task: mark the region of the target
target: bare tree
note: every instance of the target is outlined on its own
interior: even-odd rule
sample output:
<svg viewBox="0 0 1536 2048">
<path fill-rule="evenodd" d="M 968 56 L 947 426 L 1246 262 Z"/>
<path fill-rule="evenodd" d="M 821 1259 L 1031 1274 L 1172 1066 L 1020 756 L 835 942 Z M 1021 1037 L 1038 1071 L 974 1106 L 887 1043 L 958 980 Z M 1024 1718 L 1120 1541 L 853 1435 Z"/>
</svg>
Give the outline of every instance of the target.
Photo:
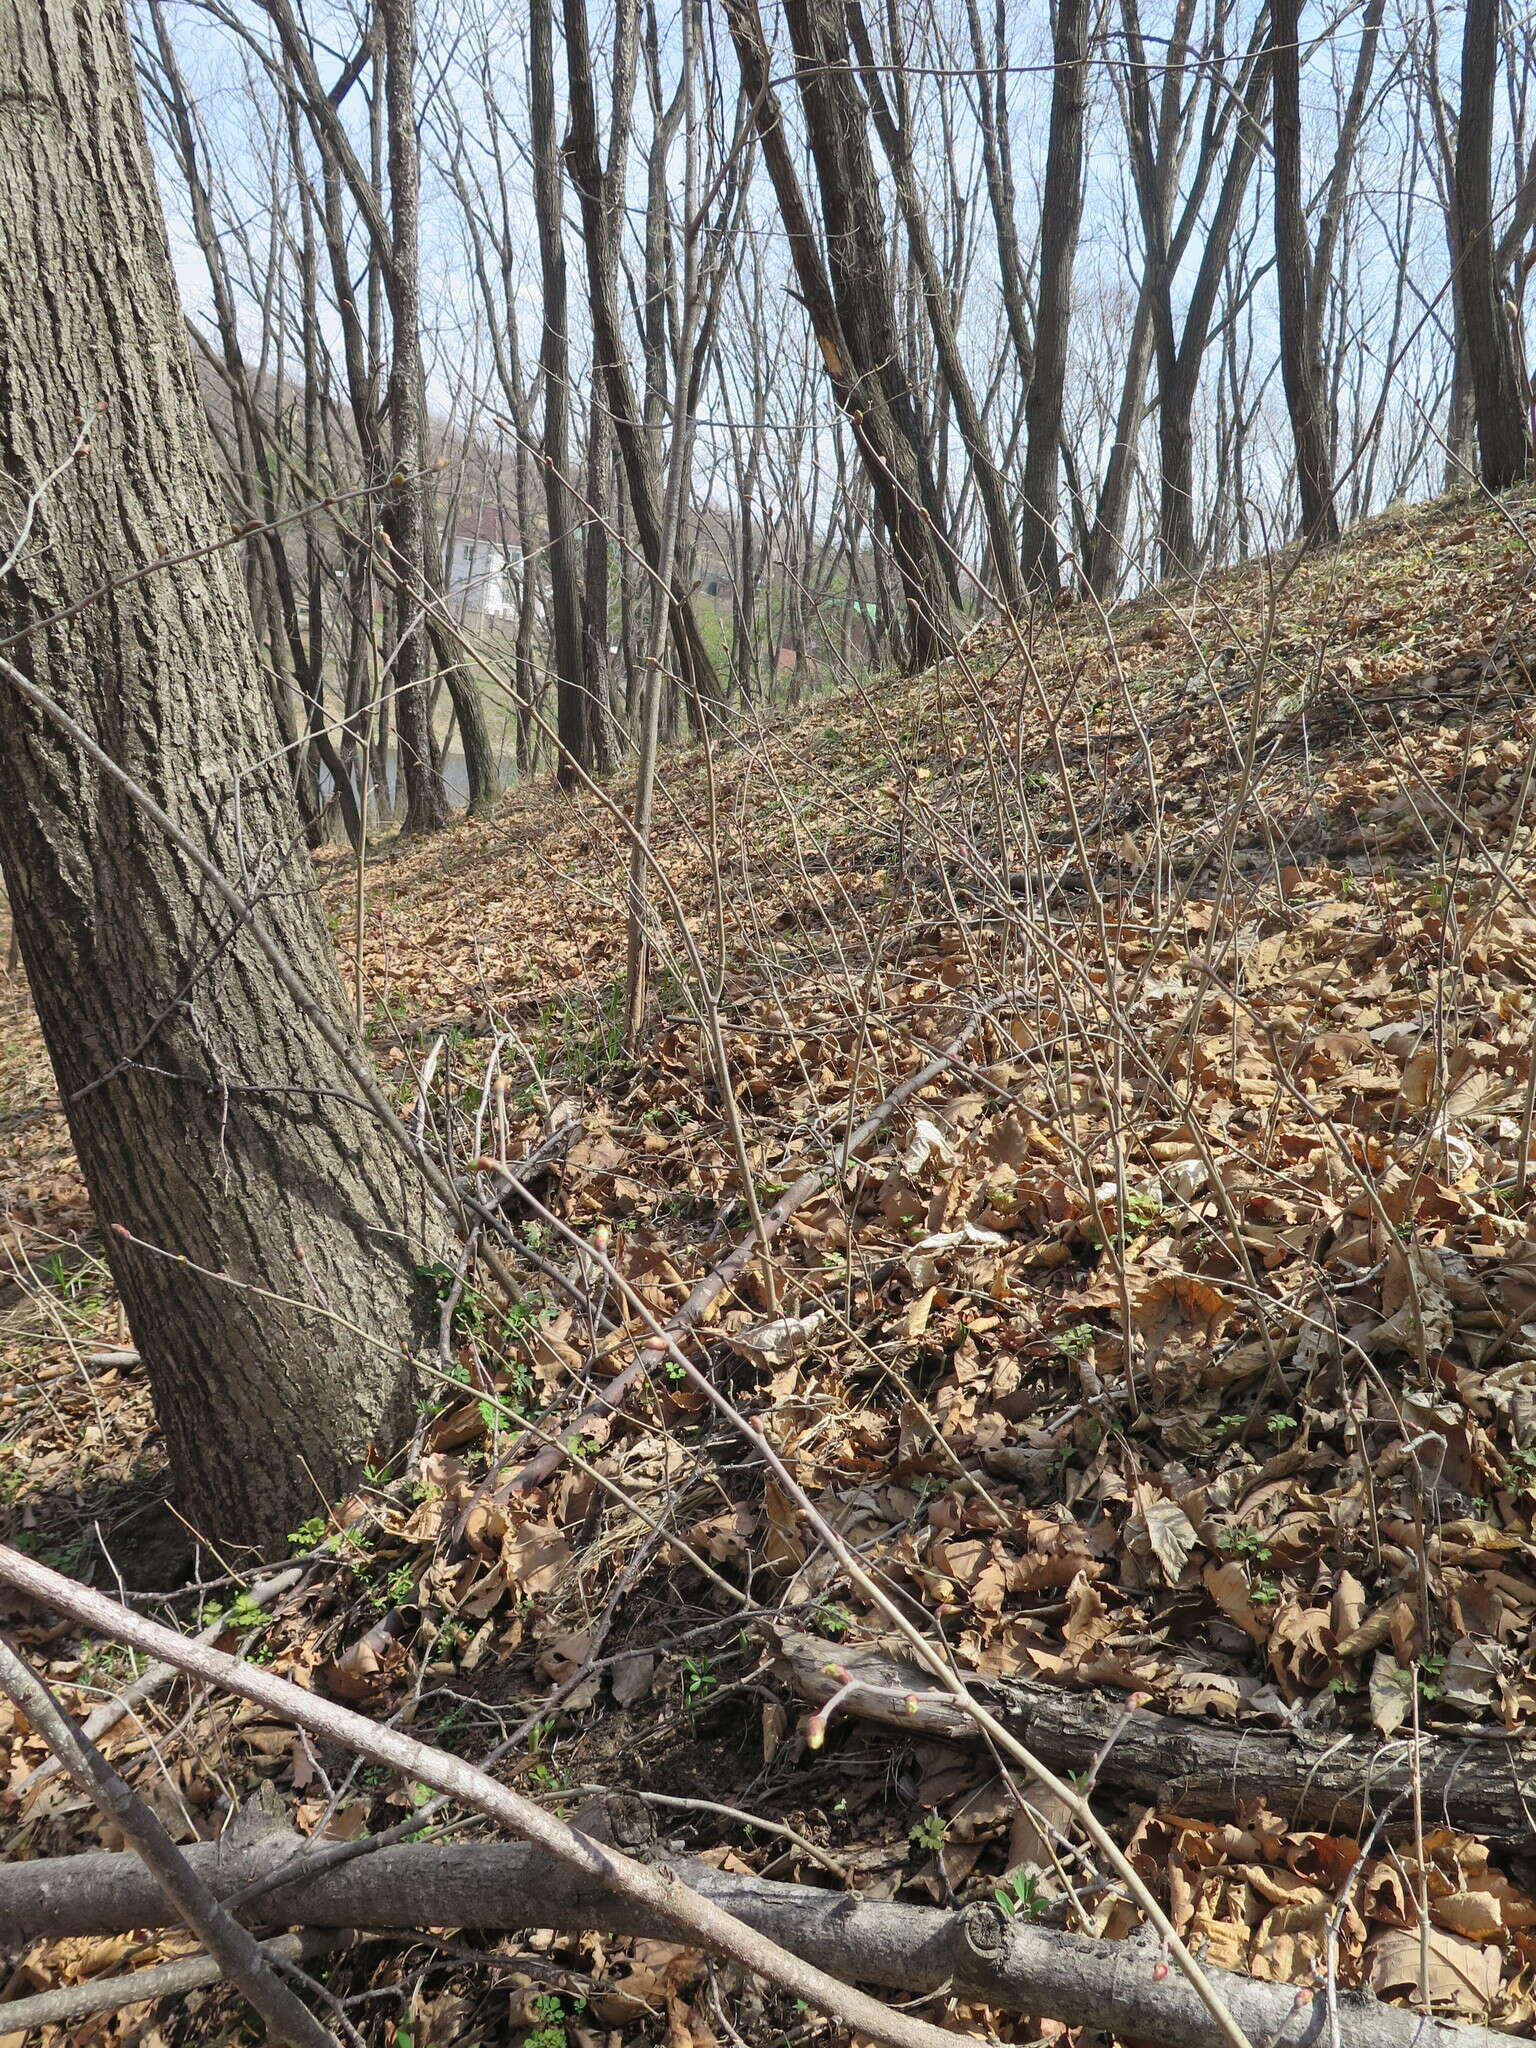
<svg viewBox="0 0 1536 2048">
<path fill-rule="evenodd" d="M 1279 296 L 1280 364 L 1294 440 L 1302 535 L 1308 539 L 1331 543 L 1340 533 L 1333 474 L 1336 431 L 1325 351 L 1325 318 L 1350 174 L 1365 112 L 1386 0 L 1368 0 L 1350 91 L 1340 121 L 1332 166 L 1322 197 L 1317 244 L 1310 246 L 1302 184 L 1301 27 L 1302 0 L 1272 0 L 1271 57 L 1274 90 L 1275 242 Z"/>
<path fill-rule="evenodd" d="M 754 0 L 728 0 L 727 15 L 746 93 L 788 238 L 798 284 L 836 398 L 854 433 L 891 546 L 903 588 L 905 654 L 910 668 L 925 668 L 950 646 L 954 568 L 935 528 L 932 475 L 919 447 L 909 394 L 903 394 L 873 175 L 845 67 L 838 89 L 823 93 L 839 75 L 818 54 L 825 25 L 820 14 L 803 9 L 800 17 L 804 48 L 797 50 L 797 74 L 816 111 L 808 125 L 822 137 L 819 163 L 829 248 L 825 264 L 771 84 L 766 44 Z M 861 154 L 859 200 L 852 201 L 842 179 L 855 176 L 846 161 Z M 833 288 L 832 270 L 839 263 L 845 272 L 841 290 Z"/>
<path fill-rule="evenodd" d="M 901 47 L 893 48 L 888 68 L 892 90 L 886 91 L 859 0 L 846 0 L 846 18 L 861 68 L 861 82 L 892 176 L 944 386 L 954 412 L 987 529 L 991 581 L 1004 608 L 1016 609 L 1023 600 L 1024 583 L 1004 479 L 995 460 L 957 334 L 951 296 L 934 249 L 925 200 L 919 186 L 910 132 L 910 102 Z"/>
<path fill-rule="evenodd" d="M 568 91 L 567 163 L 581 209 L 595 365 L 625 474 L 628 498 L 643 556 L 659 587 L 667 592 L 671 638 L 684 688 L 696 700 L 714 694 L 714 666 L 674 559 L 663 558 L 663 478 L 633 385 L 619 311 L 619 241 L 637 50 L 637 0 L 617 0 L 610 128 L 606 162 L 599 140 L 586 0 L 564 0 Z"/>
<path fill-rule="evenodd" d="M 542 463 L 548 535 L 556 677 L 557 727 L 562 753 L 556 772 L 562 787 L 574 787 L 580 769 L 591 766 L 585 683 L 583 567 L 579 515 L 569 476 L 570 348 L 561 176 L 556 132 L 551 0 L 530 0 L 529 89 L 536 206 L 543 298 L 540 362 L 544 400 Z"/>
<path fill-rule="evenodd" d="M 1454 169 L 1455 242 L 1468 376 L 1476 422 L 1481 480 L 1489 489 L 1502 489 L 1526 476 L 1532 448 L 1494 238 L 1492 184 L 1493 118 L 1499 47 L 1500 0 L 1468 0 L 1462 43 L 1460 110 L 1456 130 Z"/>
<path fill-rule="evenodd" d="M 1021 553 L 1026 574 L 1036 585 L 1053 590 L 1059 581 L 1059 551 L 1056 528 L 1059 505 L 1060 445 L 1064 409 L 1073 272 L 1083 208 L 1083 165 L 1089 31 L 1092 0 L 1058 0 L 1054 12 L 1054 78 L 1041 214 L 1040 271 L 1034 353 L 1026 397 L 1027 430 Z"/>
</svg>

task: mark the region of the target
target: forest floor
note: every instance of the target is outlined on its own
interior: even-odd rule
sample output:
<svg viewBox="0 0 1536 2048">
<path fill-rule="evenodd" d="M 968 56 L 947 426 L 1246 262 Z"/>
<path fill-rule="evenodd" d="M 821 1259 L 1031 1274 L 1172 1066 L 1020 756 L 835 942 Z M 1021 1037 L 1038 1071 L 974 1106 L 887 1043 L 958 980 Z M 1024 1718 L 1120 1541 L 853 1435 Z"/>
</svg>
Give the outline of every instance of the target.
<svg viewBox="0 0 1536 2048">
<path fill-rule="evenodd" d="M 896 1600 L 980 1680 L 1155 1713 L 1230 1743 L 1229 1804 L 1125 1789 L 1111 1745 L 1096 1797 L 1183 1933 L 1213 1963 L 1311 1986 L 1335 1927 L 1338 1980 L 1407 2001 L 1421 1980 L 1443 2014 L 1536 2032 L 1536 1873 L 1513 1838 L 1479 1836 L 1453 1800 L 1329 1823 L 1244 1759 L 1249 1737 L 1461 1746 L 1472 1776 L 1527 1768 L 1536 1724 L 1536 1192 L 1525 1184 L 1536 1016 L 1536 495 L 1392 513 L 1299 565 L 1285 556 L 1117 606 L 981 628 L 932 675 L 835 691 L 811 709 L 666 758 L 655 850 L 688 929 L 658 908 L 654 1026 L 633 1058 L 623 1047 L 625 798 L 524 790 L 432 841 L 374 846 L 365 872 L 361 1008 L 378 1062 L 460 1174 L 563 1137 L 536 1197 L 665 1320 L 751 1225 L 710 1041 L 713 1001 L 758 1206 L 830 1162 L 825 1185 L 687 1345 Z M 0 1294 L 0 1532 L 76 1576 L 163 1592 L 148 1608 L 191 1629 L 222 1599 L 232 1647 L 472 1758 L 517 1732 L 500 1772 L 564 1811 L 604 1784 L 656 1801 L 665 1837 L 727 1866 L 941 1904 L 1004 1893 L 1014 1911 L 1066 1923 L 1125 1933 L 1136 1915 L 1051 1812 L 1020 1815 L 984 1748 L 876 1724 L 853 1697 L 813 1748 L 803 1722 L 823 1666 L 889 1650 L 888 1629 L 736 1432 L 677 1370 L 658 1366 L 620 1413 L 569 1427 L 646 1333 L 643 1317 L 561 1231 L 512 1197 L 527 1282 L 514 1302 L 435 1272 L 445 1339 L 414 1447 L 292 1537 L 303 1577 L 266 1615 L 245 1604 L 164 1508 L 150 1405 L 119 1315 L 20 978 L 0 1001 L 0 1134 L 9 1283 Z M 711 1978 L 672 1944 L 508 1940 L 498 1969 L 404 1937 L 363 1946 L 329 1977 L 371 2043 L 724 2041 Z M 306 1831 L 348 1836 L 399 1821 L 420 1789 L 315 1759 L 289 1728 L 175 1685 L 105 1743 L 182 1840 L 208 1834 L 259 1781 L 275 1784 Z M 235 1999 L 213 1991 L 53 2031 L 50 2042 L 247 2040 Z M 82 1713 L 127 1682 L 126 1657 L 28 1618 L 17 1632 Z M 9 1853 L 46 1856 L 108 1839 L 87 1804 L 54 1778 L 7 1818 Z M 10 1977 L 9 1997 L 178 1948 L 123 1939 L 40 1945 Z M 318 868 L 345 975 L 353 975 L 356 863 L 335 851 Z M 972 1024 L 971 1039 L 850 1161 L 847 1133 Z M 730 2016 L 751 2041 L 832 2039 L 816 2017 L 735 2000 Z M 1030 2042 L 1061 2028 L 935 2001 L 959 2030 Z M 14 1786 L 43 1759 L 39 1739 L 0 1705 L 0 1757 Z M 538 1442 L 536 1422 L 569 1451 L 538 1487 L 503 1490 Z"/>
</svg>

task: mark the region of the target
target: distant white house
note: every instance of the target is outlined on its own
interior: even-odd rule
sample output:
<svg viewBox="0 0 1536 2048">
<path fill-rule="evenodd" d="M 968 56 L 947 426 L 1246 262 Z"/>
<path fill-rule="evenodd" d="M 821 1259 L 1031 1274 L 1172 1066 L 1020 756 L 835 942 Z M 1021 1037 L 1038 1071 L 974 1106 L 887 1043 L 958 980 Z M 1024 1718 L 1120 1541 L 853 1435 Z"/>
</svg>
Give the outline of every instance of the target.
<svg viewBox="0 0 1536 2048">
<path fill-rule="evenodd" d="M 516 611 L 515 580 L 522 564 L 521 552 L 491 537 L 459 532 L 452 542 L 448 596 L 464 615 L 499 620 L 512 617 Z"/>
</svg>

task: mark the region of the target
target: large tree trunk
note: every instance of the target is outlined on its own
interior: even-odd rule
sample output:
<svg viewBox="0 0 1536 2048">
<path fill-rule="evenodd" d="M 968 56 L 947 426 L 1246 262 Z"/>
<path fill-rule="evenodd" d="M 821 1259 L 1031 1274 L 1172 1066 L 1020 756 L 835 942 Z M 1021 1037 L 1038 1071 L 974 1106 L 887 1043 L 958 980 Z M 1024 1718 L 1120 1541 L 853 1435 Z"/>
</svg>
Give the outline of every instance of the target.
<svg viewBox="0 0 1536 2048">
<path fill-rule="evenodd" d="M 1073 273 L 1083 206 L 1083 168 L 1090 0 L 1058 0 L 1054 40 L 1054 80 L 1042 206 L 1040 276 L 1034 357 L 1026 398 L 1027 429 L 1021 552 L 1025 575 L 1038 587 L 1053 591 L 1059 582 L 1059 550 L 1056 527 L 1059 504 L 1060 446 L 1064 408 Z"/>
<path fill-rule="evenodd" d="M 346 1069 L 182 851 L 0 677 L 0 856 L 27 970 L 79 1155 L 167 1440 L 177 1492 L 195 1526 L 219 1538 L 270 1545 L 350 1483 L 371 1447 L 388 1452 L 407 1422 L 422 1308 L 414 1267 L 445 1249 L 409 1175 L 358 1102 Z M 333 956 L 308 881 L 300 830 L 238 578 L 227 552 L 163 564 L 205 547 L 220 528 L 209 486 L 216 469 L 190 367 L 117 0 L 0 0 L 0 560 L 17 537 L 24 494 L 40 492 L 34 524 L 0 590 L 0 652 L 56 699 L 161 805 L 197 849 L 260 902 L 259 914 L 327 1015 L 348 1030 Z M 90 451 L 67 459 L 80 420 L 90 422 Z"/>
<path fill-rule="evenodd" d="M 1492 131 L 1497 68 L 1500 0 L 1468 0 L 1462 47 L 1461 102 L 1455 144 L 1454 203 L 1467 367 L 1476 418 L 1481 480 L 1491 490 L 1502 490 L 1525 476 L 1531 451 L 1509 323 L 1500 286 L 1492 222 Z"/>
</svg>

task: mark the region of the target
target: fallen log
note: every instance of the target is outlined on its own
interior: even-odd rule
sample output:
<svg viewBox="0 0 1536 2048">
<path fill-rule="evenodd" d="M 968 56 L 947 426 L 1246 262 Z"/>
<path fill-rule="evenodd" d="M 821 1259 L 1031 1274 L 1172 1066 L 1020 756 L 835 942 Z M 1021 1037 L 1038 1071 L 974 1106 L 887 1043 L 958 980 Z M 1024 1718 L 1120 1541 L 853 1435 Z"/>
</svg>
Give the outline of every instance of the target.
<svg viewBox="0 0 1536 2048">
<path fill-rule="evenodd" d="M 973 1694 L 1052 1769 L 1079 1771 L 1108 1746 L 1098 1778 L 1168 1811 L 1230 1820 L 1240 1800 L 1261 1795 L 1268 1809 L 1297 1824 L 1353 1834 L 1386 1812 L 1386 1834 L 1413 1832 L 1412 1794 L 1417 1771 L 1424 1826 L 1446 1825 L 1503 1847 L 1528 1851 L 1536 1840 L 1536 1741 L 1433 1735 L 1382 1743 L 1356 1736 L 1304 1737 L 1285 1731 L 1230 1727 L 1138 1708 L 1094 1692 L 1071 1693 L 1022 1681 L 978 1676 L 967 1681 Z M 765 1622 L 784 1680 L 812 1706 L 821 1706 L 844 1688 L 843 1672 L 855 1682 L 838 1711 L 912 1733 L 974 1747 L 981 1739 L 977 1725 L 925 1671 L 890 1650 L 840 1645 Z"/>
<path fill-rule="evenodd" d="M 1115 2032 L 1169 2048 L 1219 2048 L 1226 2036 L 1178 1972 L 1159 1968 L 1158 1947 L 1149 1940 L 1102 1941 L 1041 1927 L 984 1903 L 957 1911 L 879 1902 L 680 1861 L 674 1875 L 701 1898 L 829 1974 L 891 1993 L 951 1995 L 1002 2009 Z M 249 1915 L 257 1927 L 359 1928 L 377 1931 L 439 1929 L 588 1931 L 641 1936 L 672 1932 L 651 1910 L 572 1874 L 532 1846 L 508 1844 L 403 1844 L 274 1887 L 254 1902 Z M 1448 2024 L 1353 1993 L 1341 1994 L 1331 2019 L 1325 1994 L 1214 1969 L 1208 1972 L 1228 2009 L 1251 2039 L 1273 2048 L 1316 2048 L 1337 2039 L 1354 2048 L 1513 2048 L 1516 2036 L 1478 2026 Z M 0 1941 L 19 1943 L 52 1936 L 118 1933 L 167 1924 L 164 1900 L 135 1858 L 122 1853 L 94 1852 L 0 1867 Z M 287 1865 L 302 1873 L 304 1838 L 279 1830 L 254 1839 L 190 1845 L 185 1858 L 221 1899 L 273 1877 Z"/>
</svg>

